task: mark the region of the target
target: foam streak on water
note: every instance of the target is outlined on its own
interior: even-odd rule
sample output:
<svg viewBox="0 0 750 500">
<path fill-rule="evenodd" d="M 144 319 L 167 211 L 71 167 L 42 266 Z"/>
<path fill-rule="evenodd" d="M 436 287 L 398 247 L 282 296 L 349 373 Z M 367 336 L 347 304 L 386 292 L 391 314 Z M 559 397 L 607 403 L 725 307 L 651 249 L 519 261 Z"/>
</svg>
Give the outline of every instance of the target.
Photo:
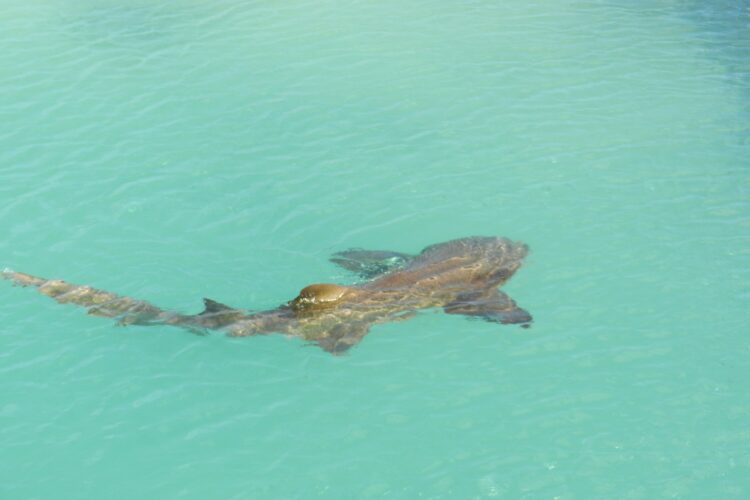
<svg viewBox="0 0 750 500">
<path fill-rule="evenodd" d="M 280 336 L 245 339 L 197 337 L 164 327 L 121 328 L 2 281 L 0 287 L 0 498 L 52 498 L 747 498 L 750 494 L 750 378 L 747 373 L 750 284 L 750 105 L 748 10 L 746 1 L 469 2 L 199 2 L 6 0 L 0 24 L 0 262 L 20 271 L 95 286 L 185 312 L 200 310 L 202 296 L 238 307 L 269 308 L 293 297 L 304 284 L 354 280 L 326 260 L 332 252 L 353 247 L 415 252 L 429 244 L 466 235 L 502 235 L 528 243 L 533 253 L 505 290 L 536 318 L 530 331 L 429 312 L 409 321 L 377 326 L 350 355 L 338 358 Z"/>
</svg>

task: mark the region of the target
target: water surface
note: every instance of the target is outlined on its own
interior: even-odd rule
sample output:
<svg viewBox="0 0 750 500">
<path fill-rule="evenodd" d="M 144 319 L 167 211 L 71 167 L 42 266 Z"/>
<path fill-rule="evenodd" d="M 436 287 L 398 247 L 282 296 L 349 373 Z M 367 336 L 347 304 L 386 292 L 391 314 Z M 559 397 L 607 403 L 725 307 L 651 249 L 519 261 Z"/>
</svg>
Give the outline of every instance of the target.
<svg viewBox="0 0 750 500">
<path fill-rule="evenodd" d="M 474 234 L 506 236 L 529 243 L 533 253 L 505 290 L 536 317 L 530 331 L 428 312 L 408 322 L 378 326 L 349 356 L 337 357 L 280 336 L 246 339 L 195 336 L 165 327 L 125 329 L 2 282 L 0 313 L 0 495 L 4 498 L 538 498 L 746 498 L 750 493 L 749 381 L 750 185 L 750 48 L 748 2 L 470 1 L 450 6 L 432 2 L 200 2 L 9 0 L 0 20 L 0 266 L 97 286 L 187 312 L 200 310 L 202 297 L 256 309 L 275 307 L 310 282 L 351 282 L 354 278 L 326 261 L 329 254 L 349 246 L 415 252 L 432 243 Z"/>
</svg>

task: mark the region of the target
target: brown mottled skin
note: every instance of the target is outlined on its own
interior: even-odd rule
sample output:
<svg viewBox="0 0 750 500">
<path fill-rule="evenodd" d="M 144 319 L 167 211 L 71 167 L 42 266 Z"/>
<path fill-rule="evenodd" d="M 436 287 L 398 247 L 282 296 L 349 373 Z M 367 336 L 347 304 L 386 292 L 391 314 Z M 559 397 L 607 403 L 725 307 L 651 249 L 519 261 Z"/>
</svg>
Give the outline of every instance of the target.
<svg viewBox="0 0 750 500">
<path fill-rule="evenodd" d="M 187 315 L 163 310 L 146 302 L 85 286 L 74 285 L 60 280 L 48 280 L 8 270 L 1 275 L 21 286 L 36 286 L 41 293 L 63 303 L 71 303 L 88 308 L 89 314 L 117 318 L 120 324 L 156 325 L 163 324 L 179 326 L 199 333 L 207 329 L 223 329 L 231 336 L 245 336 L 273 333 L 282 333 L 315 342 L 327 351 L 336 354 L 344 352 L 361 340 L 373 324 L 407 319 L 420 309 L 440 307 L 448 314 L 462 314 L 500 323 L 518 323 L 525 327 L 532 321 L 531 316 L 497 288 L 505 283 L 520 266 L 528 251 L 525 244 L 498 237 L 470 237 L 429 246 L 416 256 L 393 252 L 352 250 L 337 253 L 331 260 L 372 280 L 357 285 L 313 284 L 303 288 L 296 298 L 272 310 L 255 312 L 232 308 L 204 298 L 206 309 L 198 315 Z"/>
</svg>

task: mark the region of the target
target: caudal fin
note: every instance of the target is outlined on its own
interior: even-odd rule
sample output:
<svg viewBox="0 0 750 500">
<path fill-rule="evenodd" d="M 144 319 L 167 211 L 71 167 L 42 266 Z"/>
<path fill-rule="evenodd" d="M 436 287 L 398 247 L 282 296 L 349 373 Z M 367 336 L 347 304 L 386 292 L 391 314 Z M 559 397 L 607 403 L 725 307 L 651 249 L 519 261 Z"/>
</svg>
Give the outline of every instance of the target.
<svg viewBox="0 0 750 500">
<path fill-rule="evenodd" d="M 52 279 L 47 279 L 6 269 L 2 273 L 2 278 L 12 281 L 15 285 L 25 287 L 33 286 L 37 288 L 41 294 L 48 296 L 60 303 L 73 304 L 86 308 L 89 314 L 104 317 L 118 318 L 122 324 L 146 323 L 162 315 L 163 311 L 147 302 L 119 295 L 87 286 L 73 284 L 62 280 Z"/>
<path fill-rule="evenodd" d="M 47 280 L 23 273 L 16 272 L 9 268 L 5 268 L 1 274 L 2 278 L 8 280 L 13 281 L 15 285 L 22 286 L 39 286 Z"/>
</svg>

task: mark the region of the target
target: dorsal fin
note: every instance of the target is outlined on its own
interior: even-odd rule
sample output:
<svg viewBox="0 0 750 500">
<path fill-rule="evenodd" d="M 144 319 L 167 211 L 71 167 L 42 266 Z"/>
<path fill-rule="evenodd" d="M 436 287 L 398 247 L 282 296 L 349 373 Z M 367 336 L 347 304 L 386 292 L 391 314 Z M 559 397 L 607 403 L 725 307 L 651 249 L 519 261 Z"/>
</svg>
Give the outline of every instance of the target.
<svg viewBox="0 0 750 500">
<path fill-rule="evenodd" d="M 207 314 L 213 314 L 218 313 L 223 311 L 234 310 L 231 307 L 208 298 L 204 298 L 203 300 L 205 307 L 204 311 L 200 314 L 204 315 Z"/>
</svg>

